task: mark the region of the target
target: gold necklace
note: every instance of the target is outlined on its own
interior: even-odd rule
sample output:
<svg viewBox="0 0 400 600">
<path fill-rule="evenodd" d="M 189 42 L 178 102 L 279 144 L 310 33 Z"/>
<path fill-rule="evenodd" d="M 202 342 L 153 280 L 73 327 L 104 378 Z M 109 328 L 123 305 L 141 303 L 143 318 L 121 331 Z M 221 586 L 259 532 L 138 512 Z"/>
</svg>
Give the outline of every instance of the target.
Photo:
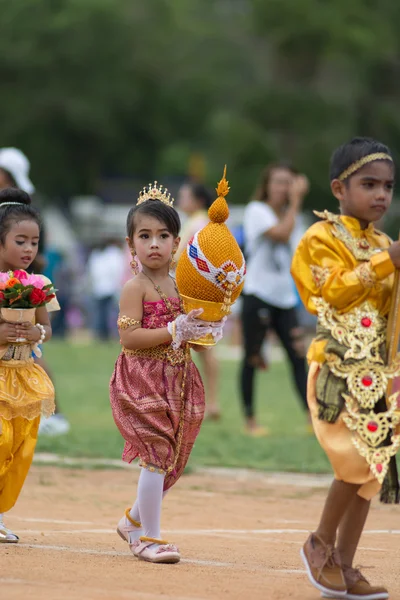
<svg viewBox="0 0 400 600">
<path fill-rule="evenodd" d="M 168 311 L 173 314 L 177 312 L 166 295 L 162 290 L 160 286 L 153 281 L 147 274 L 142 271 L 143 274 L 148 278 L 163 301 Z M 179 313 L 183 312 L 183 306 L 181 298 L 175 280 L 170 276 L 174 284 L 175 290 L 177 294 L 179 301 Z"/>
</svg>

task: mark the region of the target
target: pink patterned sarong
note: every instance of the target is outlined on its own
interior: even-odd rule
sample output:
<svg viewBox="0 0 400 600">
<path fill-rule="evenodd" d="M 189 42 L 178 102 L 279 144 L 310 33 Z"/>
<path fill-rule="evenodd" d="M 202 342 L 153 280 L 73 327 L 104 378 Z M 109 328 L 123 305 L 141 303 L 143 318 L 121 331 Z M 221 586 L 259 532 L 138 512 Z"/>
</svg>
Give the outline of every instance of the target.
<svg viewBox="0 0 400 600">
<path fill-rule="evenodd" d="M 203 420 L 205 403 L 203 386 L 199 372 L 190 358 L 179 360 L 179 356 L 190 355 L 182 351 L 175 354 L 170 347 L 168 353 L 173 359 L 168 361 L 168 356 L 154 358 L 150 356 L 155 349 L 148 349 L 149 356 L 132 355 L 127 351 L 121 353 L 117 360 L 110 384 L 110 398 L 114 419 L 125 441 L 125 445 L 122 457 L 124 461 L 130 462 L 139 457 L 144 464 L 152 465 L 167 472 L 163 490 L 169 489 L 180 477 L 186 465 Z M 174 298 L 169 299 L 174 308 L 174 314 L 169 314 L 163 300 L 143 303 L 143 312 L 142 327 L 147 328 L 156 328 L 165 327 L 169 321 L 173 320 L 179 311 L 179 300 Z M 182 416 L 182 441 L 178 444 L 179 422 Z M 183 412 L 181 394 L 185 370 L 186 374 L 184 389 L 184 408 Z M 173 470 L 168 472 L 173 464 Z"/>
</svg>

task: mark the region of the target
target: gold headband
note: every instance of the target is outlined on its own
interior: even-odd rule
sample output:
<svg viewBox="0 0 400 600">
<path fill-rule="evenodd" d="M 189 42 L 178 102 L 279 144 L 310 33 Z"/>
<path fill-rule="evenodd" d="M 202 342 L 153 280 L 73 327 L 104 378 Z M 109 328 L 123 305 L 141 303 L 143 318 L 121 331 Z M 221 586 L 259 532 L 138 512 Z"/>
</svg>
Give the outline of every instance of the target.
<svg viewBox="0 0 400 600">
<path fill-rule="evenodd" d="M 374 153 L 369 155 L 368 155 L 355 162 L 346 169 L 338 178 L 341 181 L 343 181 L 353 174 L 365 165 L 371 162 L 378 160 L 388 160 L 393 163 L 392 157 L 388 154 L 384 153 Z"/>
<path fill-rule="evenodd" d="M 154 183 L 144 187 L 142 191 L 140 192 L 137 204 L 138 205 L 148 200 L 158 200 L 171 207 L 173 206 L 174 200 L 171 195 L 166 188 L 162 191 L 163 186 L 161 185 L 157 188 L 157 180 Z"/>
</svg>

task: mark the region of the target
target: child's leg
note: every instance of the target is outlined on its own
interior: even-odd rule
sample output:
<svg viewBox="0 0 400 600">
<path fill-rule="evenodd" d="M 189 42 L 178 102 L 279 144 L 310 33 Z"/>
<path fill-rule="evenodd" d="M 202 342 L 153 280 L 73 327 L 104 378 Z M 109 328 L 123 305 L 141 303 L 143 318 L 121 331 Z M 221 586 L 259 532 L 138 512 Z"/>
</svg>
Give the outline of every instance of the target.
<svg viewBox="0 0 400 600">
<path fill-rule="evenodd" d="M 164 479 L 165 475 L 142 468 L 141 471 L 138 484 L 138 491 L 137 498 L 141 524 L 143 529 L 143 536 L 151 538 L 160 539 L 161 531 L 160 532 L 161 522 L 161 509 L 163 494 Z"/>
<path fill-rule="evenodd" d="M 131 546 L 132 551 L 138 544 L 140 539 L 144 534 L 141 522 L 138 499 L 137 498 L 132 508 L 127 510 L 124 517 L 123 516 L 118 525 L 117 531 L 123 539 L 125 539 Z M 164 499 L 169 490 L 163 492 L 162 498 Z"/>
<path fill-rule="evenodd" d="M 350 505 L 343 517 L 339 527 L 339 531 L 337 548 L 341 558 L 342 564 L 348 567 L 352 567 L 353 561 L 370 508 L 370 501 L 366 500 L 358 495 L 356 495 Z"/>
<path fill-rule="evenodd" d="M 0 436 L 0 513 L 7 512 L 13 507 L 17 500 L 22 488 L 31 465 L 37 440 L 40 417 L 30 420 L 21 417 L 17 417 L 9 421 L 2 419 L 2 433 Z"/>
<path fill-rule="evenodd" d="M 15 505 L 22 488 L 31 465 L 36 444 L 40 417 L 30 420 L 21 417 L 17 417 L 11 420 L 0 419 L 0 426 L 1 430 L 0 439 L 0 514 L 7 512 Z M 18 541 L 18 537 L 3 526 L 0 529 L 7 533 L 0 536 L 0 541 L 5 542 L 13 542 Z"/>
<path fill-rule="evenodd" d="M 346 483 L 342 481 L 334 480 L 329 491 L 318 527 L 315 533 L 326 544 L 334 546 L 335 545 L 337 530 L 345 514 L 355 497 L 360 486 L 359 485 Z"/>
<path fill-rule="evenodd" d="M 140 544 L 133 549 L 134 555 L 140 559 L 155 563 L 174 563 L 179 562 L 180 556 L 178 548 L 174 545 L 162 540 L 160 537 L 161 508 L 163 496 L 163 491 L 165 475 L 142 468 L 138 485 L 138 500 L 139 512 L 144 535 L 140 539 Z"/>
<path fill-rule="evenodd" d="M 328 494 L 318 528 L 315 533 L 311 534 L 301 550 L 301 555 L 307 570 L 308 576 L 312 584 L 325 594 L 333 594 L 340 597 L 346 593 L 347 586 L 341 566 L 340 555 L 334 548 L 338 527 L 350 505 L 354 499 L 360 486 L 334 480 Z"/>
</svg>

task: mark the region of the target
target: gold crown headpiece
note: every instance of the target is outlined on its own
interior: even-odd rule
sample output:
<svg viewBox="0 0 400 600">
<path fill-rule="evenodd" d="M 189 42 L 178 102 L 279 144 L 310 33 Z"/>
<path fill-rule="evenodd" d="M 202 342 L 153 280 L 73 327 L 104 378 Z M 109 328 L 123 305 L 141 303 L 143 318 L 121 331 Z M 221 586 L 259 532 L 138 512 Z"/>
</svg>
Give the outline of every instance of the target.
<svg viewBox="0 0 400 600">
<path fill-rule="evenodd" d="M 171 207 L 172 207 L 174 202 L 174 198 L 172 198 L 166 187 L 163 191 L 163 185 L 157 186 L 157 180 L 153 184 L 149 183 L 147 187 L 146 185 L 140 193 L 138 198 L 137 205 L 138 205 L 148 200 L 158 200 Z"/>
</svg>

